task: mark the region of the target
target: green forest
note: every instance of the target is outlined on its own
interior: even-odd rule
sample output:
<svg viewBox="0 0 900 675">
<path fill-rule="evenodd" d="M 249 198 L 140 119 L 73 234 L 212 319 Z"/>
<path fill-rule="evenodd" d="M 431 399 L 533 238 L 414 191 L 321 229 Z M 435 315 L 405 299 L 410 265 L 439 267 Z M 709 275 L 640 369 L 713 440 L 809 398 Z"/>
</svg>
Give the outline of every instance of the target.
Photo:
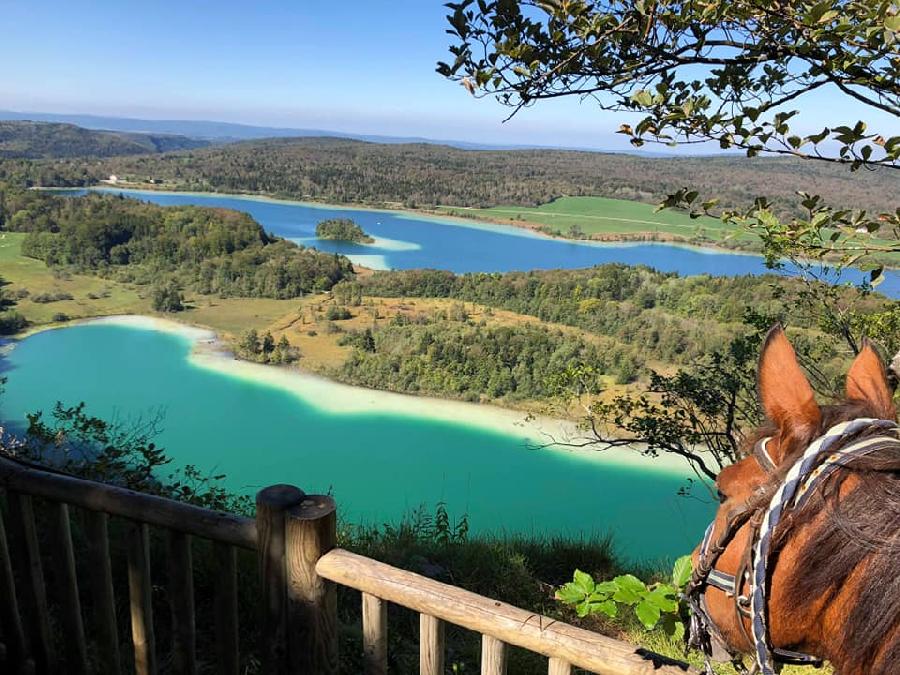
<svg viewBox="0 0 900 675">
<path fill-rule="evenodd" d="M 316 227 L 316 236 L 321 239 L 343 241 L 347 241 L 357 243 L 373 243 L 375 240 L 369 235 L 356 223 L 352 219 L 339 218 L 335 219 L 330 219 L 319 222 Z"/>
<path fill-rule="evenodd" d="M 797 214 L 796 190 L 821 193 L 849 208 L 863 208 L 878 212 L 896 209 L 892 196 L 900 190 L 900 177 L 887 170 L 851 174 L 836 167 L 789 158 L 748 161 L 746 157 L 729 156 L 673 158 L 559 150 L 466 150 L 430 144 L 379 144 L 335 138 L 294 138 L 252 141 L 179 152 L 110 158 L 90 163 L 67 159 L 0 166 L 0 174 L 17 175 L 29 185 L 78 186 L 94 183 L 111 175 L 140 183 L 161 182 L 169 188 L 203 191 L 263 193 L 288 198 L 421 208 L 443 205 L 485 208 L 504 205 L 537 206 L 563 196 L 600 196 L 655 204 L 686 185 L 719 197 L 723 206 L 749 206 L 758 194 L 767 194 L 782 211 Z"/>
<path fill-rule="evenodd" d="M 310 249 L 269 234 L 248 215 L 229 210 L 194 207 L 164 207 L 125 198 L 94 194 L 72 198 L 31 191 L 7 191 L 3 193 L 2 222 L 7 230 L 28 233 L 22 244 L 23 255 L 42 260 L 49 266 L 87 272 L 114 279 L 139 284 L 158 284 L 164 279 L 175 281 L 199 293 L 231 297 L 290 298 L 331 288 L 337 282 L 352 275 L 352 268 L 347 258 Z"/>
<path fill-rule="evenodd" d="M 90 130 L 70 124 L 26 121 L 0 121 L 0 159 L 40 159 L 86 157 L 108 157 L 120 155 L 134 155 L 193 149 L 208 146 L 208 142 L 176 135 L 131 133 Z"/>
</svg>

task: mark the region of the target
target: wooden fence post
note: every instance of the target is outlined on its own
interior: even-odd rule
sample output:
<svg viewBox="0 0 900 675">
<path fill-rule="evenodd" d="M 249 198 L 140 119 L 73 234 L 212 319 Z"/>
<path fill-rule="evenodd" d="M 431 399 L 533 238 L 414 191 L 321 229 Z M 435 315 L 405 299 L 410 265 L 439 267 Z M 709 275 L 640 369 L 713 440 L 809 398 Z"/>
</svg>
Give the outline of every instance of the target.
<svg viewBox="0 0 900 675">
<path fill-rule="evenodd" d="M 108 525 L 108 515 L 104 512 L 85 510 L 85 531 L 87 542 L 87 556 L 91 596 L 93 608 L 93 632 L 97 646 L 98 670 L 108 673 L 117 673 L 122 672 L 119 647 L 117 621 L 109 546 Z"/>
<path fill-rule="evenodd" d="M 420 675 L 443 675 L 445 658 L 445 630 L 443 621 L 435 617 L 422 613 L 420 617 Z"/>
<path fill-rule="evenodd" d="M 258 556 L 262 599 L 261 638 L 260 653 L 263 673 L 287 673 L 287 624 L 286 607 L 287 599 L 285 557 L 285 512 L 302 501 L 305 493 L 293 486 L 280 484 L 265 488 L 256 494 L 256 516 L 258 536 Z"/>
<path fill-rule="evenodd" d="M 173 652 L 172 670 L 179 675 L 195 675 L 197 671 L 195 613 L 191 536 L 174 530 L 168 530 L 168 592 L 172 624 Z"/>
<path fill-rule="evenodd" d="M 499 640 L 488 635 L 482 635 L 481 675 L 506 675 L 507 671 L 507 655 L 506 644 Z"/>
<path fill-rule="evenodd" d="M 239 646 L 237 563 L 235 547 L 215 541 L 213 546 L 215 565 L 215 611 L 217 671 L 220 675 L 239 675 L 240 667 Z"/>
<path fill-rule="evenodd" d="M 137 675 L 156 675 L 157 671 L 152 606 L 152 589 L 150 571 L 149 527 L 144 523 L 133 522 L 129 525 L 128 536 L 128 577 L 132 638 L 134 654 L 134 667 Z"/>
<path fill-rule="evenodd" d="M 364 660 L 364 675 L 387 675 L 388 655 L 388 642 L 387 603 L 376 596 L 366 593 L 362 593 L 362 617 Z"/>
<path fill-rule="evenodd" d="M 62 625 L 66 672 L 75 675 L 80 675 L 88 672 L 86 642 L 78 586 L 68 506 L 60 502 L 52 502 L 48 505 L 49 515 L 48 521 L 49 529 L 48 536 L 53 550 L 53 577 L 56 582 L 56 598 L 59 606 Z"/>
<path fill-rule="evenodd" d="M 335 675 L 339 672 L 336 586 L 317 574 L 316 565 L 319 559 L 336 546 L 336 506 L 332 497 L 321 495 L 308 495 L 299 504 L 288 511 L 286 523 L 286 558 L 288 578 L 288 624 L 290 667 L 291 673 L 315 673 L 319 675 Z"/>
<path fill-rule="evenodd" d="M 18 597 L 26 623 L 27 639 L 30 645 L 38 672 L 54 672 L 57 667 L 55 648 L 52 640 L 46 591 L 33 508 L 32 496 L 11 491 L 7 492 L 10 520 L 10 532 L 12 555 L 22 593 Z"/>
<path fill-rule="evenodd" d="M 0 622 L 3 626 L 5 644 L 7 651 L 5 657 L 9 665 L 15 664 L 21 668 L 28 656 L 26 640 L 18 605 L 15 582 L 2 515 L 0 513 L 0 599 Z"/>
</svg>

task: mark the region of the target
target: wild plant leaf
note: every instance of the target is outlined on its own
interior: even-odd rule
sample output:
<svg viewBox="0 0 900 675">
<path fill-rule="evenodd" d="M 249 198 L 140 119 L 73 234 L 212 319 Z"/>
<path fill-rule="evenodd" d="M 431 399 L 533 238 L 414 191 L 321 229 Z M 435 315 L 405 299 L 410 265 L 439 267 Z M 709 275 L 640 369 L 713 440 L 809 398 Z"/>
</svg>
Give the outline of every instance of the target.
<svg viewBox="0 0 900 675">
<path fill-rule="evenodd" d="M 640 621 L 647 630 L 651 630 L 656 626 L 660 619 L 661 614 L 659 608 L 647 601 L 641 601 L 635 607 L 635 614 Z"/>
<path fill-rule="evenodd" d="M 584 600 L 585 596 L 584 592 L 572 583 L 568 583 L 561 587 L 556 592 L 556 598 L 562 602 L 569 604 L 575 604 Z"/>
<path fill-rule="evenodd" d="M 684 587 L 690 579 L 692 574 L 692 560 L 690 555 L 686 555 L 677 559 L 674 565 L 672 575 L 672 583 L 675 587 L 680 588 Z"/>
<path fill-rule="evenodd" d="M 584 595 L 588 595 L 594 591 L 595 583 L 592 577 L 588 574 L 580 570 L 575 569 L 573 581 L 576 587 L 583 591 Z"/>
<path fill-rule="evenodd" d="M 605 581 L 596 584 L 594 591 L 596 593 L 601 593 L 609 595 L 613 594 L 619 588 L 615 581 Z"/>
<path fill-rule="evenodd" d="M 614 594 L 613 599 L 622 603 L 632 605 L 638 602 L 646 592 L 646 585 L 639 579 L 632 575 L 628 574 L 615 577 L 614 581 L 617 587 L 616 593 Z"/>
<path fill-rule="evenodd" d="M 670 614 L 663 616 L 660 624 L 664 631 L 668 636 L 677 640 L 683 639 L 685 632 L 685 628 L 684 623 L 675 616 Z"/>
<path fill-rule="evenodd" d="M 657 588 L 645 595 L 644 601 L 656 607 L 662 612 L 670 613 L 678 610 L 678 603 L 677 596 L 672 588 Z"/>
</svg>

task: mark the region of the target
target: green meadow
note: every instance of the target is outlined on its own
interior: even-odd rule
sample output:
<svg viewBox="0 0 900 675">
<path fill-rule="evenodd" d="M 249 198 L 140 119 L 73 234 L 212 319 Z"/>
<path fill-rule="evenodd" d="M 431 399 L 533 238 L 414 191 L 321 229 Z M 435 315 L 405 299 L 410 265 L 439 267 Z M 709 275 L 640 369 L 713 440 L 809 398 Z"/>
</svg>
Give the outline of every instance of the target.
<svg viewBox="0 0 900 675">
<path fill-rule="evenodd" d="M 657 236 L 661 239 L 677 239 L 684 240 L 709 239 L 720 242 L 726 239 L 748 240 L 748 235 L 741 233 L 736 237 L 734 228 L 728 228 L 721 221 L 711 218 L 692 219 L 685 213 L 671 210 L 657 211 L 655 206 L 638 202 L 600 197 L 563 197 L 537 207 L 501 206 L 482 209 L 476 208 L 438 207 L 443 213 L 465 217 L 528 223 L 545 227 L 564 235 L 569 234 L 571 228 L 575 227 L 589 237 L 604 238 L 618 235 L 631 236 Z"/>
</svg>

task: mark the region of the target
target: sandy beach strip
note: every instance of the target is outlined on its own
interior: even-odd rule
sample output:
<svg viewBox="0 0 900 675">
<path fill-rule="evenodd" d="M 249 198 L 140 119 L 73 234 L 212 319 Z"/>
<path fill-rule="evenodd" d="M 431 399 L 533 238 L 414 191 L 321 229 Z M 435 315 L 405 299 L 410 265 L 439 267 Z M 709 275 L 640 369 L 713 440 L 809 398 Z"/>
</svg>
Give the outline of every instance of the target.
<svg viewBox="0 0 900 675">
<path fill-rule="evenodd" d="M 491 432 L 520 438 L 528 444 L 522 450 L 565 453 L 587 463 L 625 465 L 649 471 L 692 475 L 681 458 L 664 455 L 653 459 L 643 457 L 635 449 L 617 448 L 601 451 L 560 446 L 544 447 L 552 440 L 565 443 L 584 438 L 574 422 L 545 416 L 535 416 L 519 411 L 498 406 L 384 391 L 349 385 L 296 369 L 255 363 L 236 358 L 211 330 L 191 326 L 166 318 L 141 315 L 116 315 L 79 321 L 76 325 L 115 325 L 141 330 L 157 331 L 179 336 L 192 344 L 189 360 L 194 366 L 260 386 L 270 387 L 287 393 L 326 414 L 351 416 L 378 415 L 421 418 L 455 424 L 468 425 Z"/>
</svg>

